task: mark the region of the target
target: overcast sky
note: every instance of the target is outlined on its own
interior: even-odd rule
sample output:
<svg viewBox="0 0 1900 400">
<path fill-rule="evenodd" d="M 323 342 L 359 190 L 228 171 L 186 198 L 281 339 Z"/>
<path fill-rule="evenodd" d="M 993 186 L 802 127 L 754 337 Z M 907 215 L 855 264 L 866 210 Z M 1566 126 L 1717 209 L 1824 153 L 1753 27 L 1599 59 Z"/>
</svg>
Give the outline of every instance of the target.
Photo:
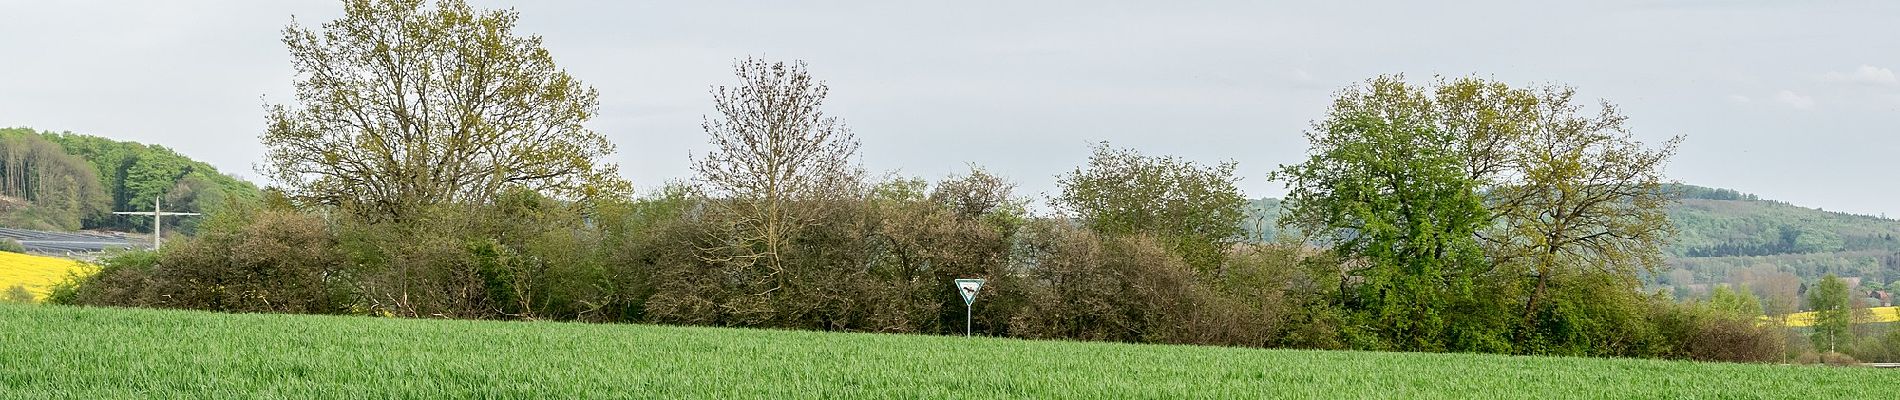
<svg viewBox="0 0 1900 400">
<path fill-rule="evenodd" d="M 708 87 L 733 82 L 728 65 L 746 55 L 805 60 L 833 88 L 827 110 L 854 128 L 867 168 L 935 179 L 978 164 L 1019 182 L 1023 196 L 1052 192 L 1056 175 L 1085 162 L 1090 142 L 1101 141 L 1204 162 L 1238 161 L 1249 196 L 1280 196 L 1285 189 L 1263 176 L 1278 164 L 1298 162 L 1307 147 L 1300 133 L 1323 112 L 1332 92 L 1380 73 L 1402 73 L 1418 81 L 1437 75 L 1480 75 L 1519 84 L 1561 83 L 1622 106 L 1638 136 L 1652 142 L 1687 136 L 1668 174 L 1686 183 L 1731 188 L 1827 210 L 1900 215 L 1900 1 L 1680 1 L 1506 2 L 1299 4 L 1255 1 L 1126 3 L 1099 1 L 813 2 L 520 2 L 475 1 L 483 7 L 513 7 L 522 14 L 517 33 L 542 35 L 559 64 L 601 92 L 601 114 L 590 126 L 616 140 L 623 171 L 643 190 L 689 176 L 687 153 L 708 149 L 698 123 L 711 109 Z M 264 104 L 290 101 L 291 68 L 279 34 L 292 17 L 311 27 L 341 14 L 335 1 L 0 1 L 0 126 L 21 126 L 161 144 L 255 182 Z"/>
</svg>

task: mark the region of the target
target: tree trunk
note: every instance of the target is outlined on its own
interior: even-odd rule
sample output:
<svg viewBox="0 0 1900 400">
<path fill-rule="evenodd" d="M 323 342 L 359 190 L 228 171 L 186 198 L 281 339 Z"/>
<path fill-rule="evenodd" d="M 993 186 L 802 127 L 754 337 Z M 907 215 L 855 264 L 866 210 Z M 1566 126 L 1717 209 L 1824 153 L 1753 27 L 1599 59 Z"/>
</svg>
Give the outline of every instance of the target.
<svg viewBox="0 0 1900 400">
<path fill-rule="evenodd" d="M 1556 248 L 1549 248 L 1539 260 L 1537 266 L 1537 281 L 1534 289 L 1527 300 L 1524 312 L 1519 340 L 1520 343 L 1526 339 L 1525 335 L 1534 329 L 1533 323 L 1540 301 L 1546 294 L 1551 271 L 1550 265 L 1555 255 Z"/>
</svg>

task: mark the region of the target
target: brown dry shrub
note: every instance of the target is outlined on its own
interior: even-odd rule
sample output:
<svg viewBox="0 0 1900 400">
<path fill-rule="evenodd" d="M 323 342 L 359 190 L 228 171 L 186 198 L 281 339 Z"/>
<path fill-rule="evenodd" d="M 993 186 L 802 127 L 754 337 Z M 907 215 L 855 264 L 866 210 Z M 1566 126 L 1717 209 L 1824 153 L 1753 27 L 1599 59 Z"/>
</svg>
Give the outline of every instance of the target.
<svg viewBox="0 0 1900 400">
<path fill-rule="evenodd" d="M 1700 322 L 1697 328 L 1686 341 L 1686 353 L 1692 359 L 1706 361 L 1741 362 L 1766 362 L 1778 360 L 1783 353 L 1784 338 L 1785 334 L 1780 328 L 1764 326 L 1749 318 L 1737 318 L 1722 316 L 1712 316 Z"/>
</svg>

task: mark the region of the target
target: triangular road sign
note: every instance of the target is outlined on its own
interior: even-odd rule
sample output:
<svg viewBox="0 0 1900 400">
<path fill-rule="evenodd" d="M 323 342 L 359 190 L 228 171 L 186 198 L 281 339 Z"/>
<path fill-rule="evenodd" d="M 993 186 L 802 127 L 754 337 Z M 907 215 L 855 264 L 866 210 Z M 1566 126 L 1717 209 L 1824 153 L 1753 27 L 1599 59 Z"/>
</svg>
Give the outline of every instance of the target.
<svg viewBox="0 0 1900 400">
<path fill-rule="evenodd" d="M 984 283 L 984 279 L 957 279 L 954 281 L 959 293 L 966 302 L 966 306 L 972 304 L 976 295 Z"/>
</svg>

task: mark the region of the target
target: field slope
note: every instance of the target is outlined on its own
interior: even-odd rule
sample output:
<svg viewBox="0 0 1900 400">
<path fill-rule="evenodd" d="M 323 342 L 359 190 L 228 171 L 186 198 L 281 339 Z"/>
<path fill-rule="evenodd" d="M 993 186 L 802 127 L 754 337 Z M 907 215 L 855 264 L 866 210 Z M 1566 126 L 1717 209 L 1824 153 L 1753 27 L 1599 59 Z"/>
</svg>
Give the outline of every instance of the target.
<svg viewBox="0 0 1900 400">
<path fill-rule="evenodd" d="M 1891 370 L 1598 359 L 1237 349 L 1231 348 L 1029 341 L 1000 339 L 588 324 L 379 319 L 363 317 L 255 315 L 0 304 L 0 398 L 588 398 L 607 397 L 782 398 L 1435 398 L 1874 398 L 1900 391 L 1900 375 Z"/>
<path fill-rule="evenodd" d="M 68 259 L 7 252 L 0 252 L 0 291 L 17 285 L 25 288 L 37 298 L 42 299 L 47 295 L 52 285 L 66 279 L 76 273 L 82 273 L 82 263 Z"/>
<path fill-rule="evenodd" d="M 1892 306 L 1888 307 L 1879 307 L 1867 309 L 1865 314 L 1855 323 L 1887 323 L 1900 322 L 1900 306 Z M 1811 327 L 1815 324 L 1816 312 L 1809 311 L 1787 315 L 1783 321 L 1787 326 L 1796 327 Z"/>
</svg>

